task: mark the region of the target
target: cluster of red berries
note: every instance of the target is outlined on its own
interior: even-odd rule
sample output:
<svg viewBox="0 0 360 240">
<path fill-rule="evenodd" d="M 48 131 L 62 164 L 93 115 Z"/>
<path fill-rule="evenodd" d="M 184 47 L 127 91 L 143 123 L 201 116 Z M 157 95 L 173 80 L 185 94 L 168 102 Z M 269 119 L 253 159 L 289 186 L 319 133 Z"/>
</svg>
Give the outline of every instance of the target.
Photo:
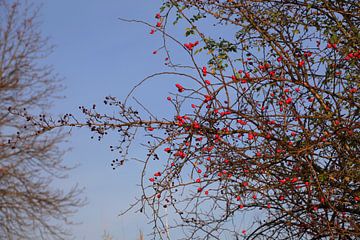
<svg viewBox="0 0 360 240">
<path fill-rule="evenodd" d="M 186 48 L 187 49 L 190 51 L 192 51 L 194 47 L 198 45 L 199 43 L 199 41 L 196 41 L 192 43 L 191 42 L 189 43 L 185 43 L 184 45 Z"/>
</svg>

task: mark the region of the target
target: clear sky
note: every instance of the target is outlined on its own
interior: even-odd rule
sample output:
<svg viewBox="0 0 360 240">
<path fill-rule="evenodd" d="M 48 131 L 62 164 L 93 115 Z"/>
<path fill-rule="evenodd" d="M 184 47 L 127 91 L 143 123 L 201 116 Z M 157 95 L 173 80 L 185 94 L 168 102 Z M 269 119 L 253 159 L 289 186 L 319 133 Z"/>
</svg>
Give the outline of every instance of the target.
<svg viewBox="0 0 360 240">
<path fill-rule="evenodd" d="M 54 52 L 45 62 L 54 65 L 55 70 L 63 80 L 65 91 L 58 93 L 66 98 L 56 101 L 52 112 L 56 114 L 71 112 L 81 115 L 78 109 L 79 105 L 90 106 L 95 102 L 101 111 L 101 104 L 105 96 L 111 95 L 123 100 L 133 86 L 151 74 L 170 70 L 164 64 L 165 54 L 161 51 L 154 55 L 153 51 L 161 47 L 162 41 L 160 35 L 149 35 L 150 28 L 143 25 L 123 22 L 117 18 L 137 19 L 156 24 L 155 14 L 159 11 L 161 1 L 144 0 L 32 0 L 32 2 L 43 5 L 40 13 L 41 29 L 44 35 L 50 37 L 50 42 L 56 46 Z M 130 213 L 123 217 L 117 216 L 121 211 L 126 209 L 140 194 L 139 182 L 141 167 L 138 163 L 129 161 L 124 167 L 113 171 L 110 165 L 112 160 L 118 157 L 109 150 L 109 145 L 117 142 L 116 138 L 111 136 L 100 142 L 90 139 L 90 132 L 86 129 L 73 129 L 72 134 L 63 148 L 73 148 L 65 156 L 66 163 L 70 165 L 77 164 L 81 165 L 71 172 L 67 180 L 56 183 L 62 188 L 68 188 L 76 184 L 85 188 L 84 196 L 86 196 L 89 203 L 78 212 L 74 219 L 82 223 L 73 227 L 73 231 L 77 239 L 91 240 L 100 239 L 105 230 L 116 239 L 121 240 L 137 239 L 139 230 L 149 233 L 152 229 L 142 214 Z M 171 106 L 166 98 L 169 91 L 174 92 L 174 84 L 182 80 L 167 76 L 145 83 L 141 89 L 137 90 L 134 96 L 156 115 L 165 116 L 173 113 L 167 109 Z M 170 46 L 175 63 L 181 63 L 185 61 L 184 52 Z M 185 39 L 183 25 L 171 30 L 180 42 L 191 41 L 191 39 Z M 134 148 L 137 156 L 145 156 L 147 151 L 137 144 Z M 219 32 L 208 31 L 208 33 L 223 36 L 226 30 L 222 27 Z"/>
<path fill-rule="evenodd" d="M 31 0 L 43 4 L 40 16 L 42 23 L 41 29 L 45 35 L 50 37 L 50 42 L 56 46 L 54 53 L 47 59 L 47 63 L 52 64 L 59 75 L 64 78 L 63 83 L 66 88 L 61 94 L 67 98 L 55 102 L 54 113 L 74 112 L 78 113 L 78 105 L 89 106 L 93 103 L 101 103 L 105 96 L 111 95 L 123 98 L 135 84 L 148 75 L 162 70 L 164 56 L 151 54 L 159 45 L 159 39 L 148 34 L 149 28 L 139 25 L 120 22 L 117 17 L 154 21 L 154 15 L 159 9 L 160 1 L 138 0 Z M 124 217 L 118 217 L 118 213 L 129 205 L 139 193 L 139 188 L 135 186 L 139 181 L 139 166 L 130 164 L 124 168 L 113 171 L 110 166 L 111 161 L 115 156 L 109 151 L 108 143 L 115 139 L 108 139 L 103 144 L 90 139 L 90 133 L 86 130 L 73 130 L 72 134 L 65 146 L 73 149 L 65 155 L 65 159 L 68 164 L 80 164 L 80 166 L 71 172 L 68 180 L 60 183 L 62 187 L 66 188 L 77 183 L 85 188 L 85 195 L 90 203 L 81 209 L 74 219 L 83 224 L 73 227 L 76 239 L 82 239 L 91 240 L 100 239 L 105 229 L 116 239 L 136 239 L 139 230 L 150 231 L 142 215 L 130 214 Z M 159 110 L 159 105 L 166 103 L 162 98 L 155 100 L 151 94 L 139 92 L 137 96 Z M 151 86 L 148 90 L 153 88 L 160 89 L 167 85 L 159 84 Z"/>
</svg>

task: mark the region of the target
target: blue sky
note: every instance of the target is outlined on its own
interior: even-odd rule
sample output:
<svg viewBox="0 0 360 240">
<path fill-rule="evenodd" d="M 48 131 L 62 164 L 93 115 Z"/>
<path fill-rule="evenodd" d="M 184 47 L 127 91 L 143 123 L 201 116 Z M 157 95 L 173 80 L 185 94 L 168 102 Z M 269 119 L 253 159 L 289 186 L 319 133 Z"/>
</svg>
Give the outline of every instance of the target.
<svg viewBox="0 0 360 240">
<path fill-rule="evenodd" d="M 50 43 L 55 45 L 55 49 L 52 55 L 46 60 L 47 64 L 52 64 L 55 70 L 63 80 L 63 85 L 67 88 L 58 94 L 66 97 L 55 102 L 52 113 L 56 114 L 67 113 L 79 113 L 78 105 L 90 106 L 95 102 L 99 107 L 100 111 L 105 109 L 100 106 L 105 96 L 111 95 L 123 100 L 133 86 L 146 77 L 154 73 L 170 70 L 164 65 L 165 53 L 160 51 L 156 56 L 152 52 L 161 46 L 162 41 L 159 35 L 149 35 L 150 28 L 143 25 L 122 22 L 117 18 L 137 19 L 156 24 L 155 14 L 159 11 L 161 1 L 145 0 L 63 0 L 59 1 L 51 0 L 31 0 L 37 4 L 43 4 L 39 18 L 42 22 L 41 29 L 44 35 L 50 37 Z M 89 203 L 76 214 L 73 220 L 83 223 L 73 227 L 75 238 L 90 240 L 100 239 L 105 230 L 118 240 L 136 239 L 140 230 L 149 233 L 152 229 L 143 215 L 130 213 L 123 217 L 117 215 L 126 208 L 141 194 L 138 185 L 142 166 L 135 162 L 130 162 L 123 167 L 113 171 L 110 165 L 112 159 L 119 157 L 109 150 L 109 145 L 117 141 L 115 137 L 108 137 L 102 142 L 90 139 L 90 132 L 86 129 L 72 129 L 72 135 L 62 147 L 72 149 L 65 156 L 66 163 L 70 165 L 79 164 L 80 166 L 73 170 L 66 181 L 57 182 L 58 187 L 66 189 L 76 184 L 85 188 L 84 196 L 86 196 Z M 145 83 L 142 88 L 137 90 L 135 96 L 156 115 L 164 116 L 173 114 L 167 109 L 171 108 L 166 98 L 169 91 L 175 92 L 174 83 L 184 80 L 166 76 Z M 184 51 L 180 51 L 171 44 L 172 53 L 176 63 L 185 62 Z M 176 38 L 185 43 L 195 39 L 185 39 L 183 31 L 185 26 L 181 25 L 171 30 L 176 34 Z M 147 150 L 136 144 L 134 148 L 137 156 L 145 156 Z M 224 35 L 224 27 L 221 32 L 207 31 L 210 33 Z M 205 60 L 197 56 L 201 60 Z"/>
<path fill-rule="evenodd" d="M 131 1 L 108 0 L 104 1 L 96 0 L 33 0 L 36 4 L 43 3 L 39 19 L 42 21 L 41 29 L 44 35 L 50 37 L 50 42 L 56 46 L 53 54 L 48 58 L 46 62 L 53 65 L 57 73 L 64 79 L 62 84 L 67 88 L 61 93 L 65 98 L 56 102 L 52 112 L 56 113 L 73 112 L 78 113 L 78 105 L 89 106 L 93 103 L 101 103 L 105 96 L 112 95 L 123 98 L 136 83 L 148 75 L 163 69 L 163 56 L 151 54 L 159 45 L 159 40 L 148 34 L 149 28 L 139 25 L 120 22 L 117 17 L 155 21 L 154 16 L 160 5 L 160 1 L 139 0 Z M 118 217 L 118 213 L 129 205 L 140 192 L 137 186 L 140 167 L 135 164 L 129 164 L 124 168 L 113 171 L 110 166 L 111 161 L 115 156 L 109 151 L 108 144 L 115 139 L 110 138 L 100 143 L 90 139 L 90 133 L 86 130 L 73 129 L 72 135 L 64 146 L 73 148 L 65 156 L 66 163 L 81 165 L 71 172 L 68 180 L 59 182 L 60 187 L 67 188 L 77 183 L 85 189 L 85 194 L 89 203 L 78 212 L 74 219 L 82 224 L 73 227 L 76 239 L 100 239 L 105 229 L 116 239 L 136 239 L 139 230 L 148 231 L 147 223 L 142 215 L 129 214 L 124 217 Z M 139 98 L 158 108 L 159 105 L 166 103 L 164 98 L 155 99 L 149 94 L 143 94 L 139 93 Z M 149 86 L 161 90 L 164 84 Z"/>
</svg>

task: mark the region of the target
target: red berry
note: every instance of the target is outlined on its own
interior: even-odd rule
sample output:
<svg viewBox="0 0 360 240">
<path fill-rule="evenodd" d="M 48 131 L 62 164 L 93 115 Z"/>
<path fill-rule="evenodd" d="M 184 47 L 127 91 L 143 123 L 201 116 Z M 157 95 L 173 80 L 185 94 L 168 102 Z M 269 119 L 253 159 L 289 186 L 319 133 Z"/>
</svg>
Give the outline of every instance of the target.
<svg viewBox="0 0 360 240">
<path fill-rule="evenodd" d="M 353 87 L 355 88 L 352 88 L 348 91 L 351 93 L 356 93 L 357 92 L 357 88 Z"/>
<path fill-rule="evenodd" d="M 205 77 L 207 74 L 207 68 L 204 66 L 202 69 L 203 76 Z"/>
<path fill-rule="evenodd" d="M 184 91 L 184 87 L 182 85 L 178 84 L 174 85 L 177 87 L 179 92 L 183 92 Z"/>
<path fill-rule="evenodd" d="M 298 67 L 302 67 L 305 63 L 305 62 L 306 61 L 302 60 L 298 63 Z"/>
</svg>

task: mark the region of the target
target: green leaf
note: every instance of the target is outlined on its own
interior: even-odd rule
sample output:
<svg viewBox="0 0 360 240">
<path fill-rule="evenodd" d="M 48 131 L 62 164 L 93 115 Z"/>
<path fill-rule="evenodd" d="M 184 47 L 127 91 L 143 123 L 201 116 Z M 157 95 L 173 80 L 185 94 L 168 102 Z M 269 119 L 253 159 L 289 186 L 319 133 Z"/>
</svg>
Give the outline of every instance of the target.
<svg viewBox="0 0 360 240">
<path fill-rule="evenodd" d="M 197 49 L 194 53 L 194 55 L 198 54 L 199 53 L 204 49 L 202 48 Z"/>
<path fill-rule="evenodd" d="M 336 34 L 332 34 L 331 39 L 330 37 L 330 42 L 333 43 L 337 43 L 338 42 L 338 38 Z"/>
<path fill-rule="evenodd" d="M 194 30 L 190 28 L 186 28 L 185 36 L 187 37 L 193 34 L 194 34 Z"/>
<path fill-rule="evenodd" d="M 300 33 L 301 32 L 297 29 L 295 29 L 294 31 L 293 29 L 293 34 L 295 34 L 295 35 Z"/>
</svg>

